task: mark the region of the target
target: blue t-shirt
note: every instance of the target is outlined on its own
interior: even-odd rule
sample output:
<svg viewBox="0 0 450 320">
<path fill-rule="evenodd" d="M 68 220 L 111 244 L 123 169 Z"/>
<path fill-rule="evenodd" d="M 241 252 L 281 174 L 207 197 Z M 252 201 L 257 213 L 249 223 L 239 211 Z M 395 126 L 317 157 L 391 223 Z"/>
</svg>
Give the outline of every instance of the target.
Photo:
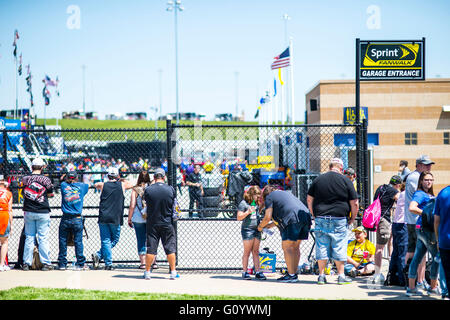
<svg viewBox="0 0 450 320">
<path fill-rule="evenodd" d="M 440 222 L 438 231 L 439 233 L 439 247 L 450 251 L 450 186 L 445 187 L 437 196 L 434 210 L 434 214 L 440 217 Z"/>
<path fill-rule="evenodd" d="M 412 201 L 414 201 L 418 203 L 418 207 L 419 209 L 423 209 L 428 202 L 434 197 L 421 190 L 417 190 L 413 195 L 411 202 Z M 418 219 L 417 218 L 416 226 L 417 226 L 421 227 L 422 223 L 422 218 L 420 215 Z"/>
<path fill-rule="evenodd" d="M 84 196 L 87 194 L 89 186 L 88 184 L 77 182 L 72 183 L 62 182 L 61 184 L 62 200 L 62 204 L 61 208 L 63 213 L 70 214 L 82 214 L 83 202 Z"/>
</svg>

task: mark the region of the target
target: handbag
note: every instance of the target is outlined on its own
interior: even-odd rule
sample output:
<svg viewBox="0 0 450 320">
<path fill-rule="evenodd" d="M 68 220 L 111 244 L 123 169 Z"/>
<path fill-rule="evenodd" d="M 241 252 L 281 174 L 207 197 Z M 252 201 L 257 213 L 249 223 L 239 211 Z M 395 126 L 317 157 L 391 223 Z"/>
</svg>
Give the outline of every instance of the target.
<svg viewBox="0 0 450 320">
<path fill-rule="evenodd" d="M 379 195 L 376 199 L 364 212 L 362 220 L 362 224 L 367 230 L 372 231 L 376 231 L 380 220 L 381 218 L 381 204 Z"/>
</svg>

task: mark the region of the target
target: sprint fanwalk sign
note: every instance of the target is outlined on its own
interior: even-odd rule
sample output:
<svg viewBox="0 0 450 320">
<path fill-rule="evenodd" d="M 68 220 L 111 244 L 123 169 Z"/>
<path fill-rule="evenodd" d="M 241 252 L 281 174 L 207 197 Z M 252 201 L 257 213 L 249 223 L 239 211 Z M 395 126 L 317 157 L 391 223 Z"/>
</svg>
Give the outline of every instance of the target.
<svg viewBox="0 0 450 320">
<path fill-rule="evenodd" d="M 411 41 L 360 41 L 360 51 L 359 75 L 361 81 L 368 80 L 425 80 L 425 38 L 421 40 Z"/>
</svg>

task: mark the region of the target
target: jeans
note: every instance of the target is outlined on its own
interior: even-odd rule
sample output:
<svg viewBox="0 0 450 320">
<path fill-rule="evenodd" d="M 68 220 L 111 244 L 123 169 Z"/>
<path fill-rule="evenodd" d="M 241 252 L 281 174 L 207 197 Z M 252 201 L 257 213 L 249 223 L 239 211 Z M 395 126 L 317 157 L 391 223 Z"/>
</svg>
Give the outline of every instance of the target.
<svg viewBox="0 0 450 320">
<path fill-rule="evenodd" d="M 446 284 L 448 284 L 450 280 L 450 249 L 447 249 L 439 248 L 439 250 L 441 258 L 441 265 L 445 275 Z M 446 293 L 448 294 L 448 287 Z"/>
<path fill-rule="evenodd" d="M 24 212 L 25 235 L 26 235 L 23 257 L 24 263 L 31 266 L 33 257 L 33 253 L 35 245 L 35 239 L 36 237 L 39 245 L 39 254 L 41 263 L 44 264 L 50 265 L 51 261 L 49 257 L 49 250 L 48 237 L 50 225 L 50 213 L 44 213 Z"/>
<path fill-rule="evenodd" d="M 444 270 L 441 263 L 436 262 L 434 259 L 438 251 L 436 239 L 434 233 L 430 232 L 423 231 L 422 229 L 417 229 L 417 240 L 415 253 L 410 265 L 408 274 L 408 278 L 413 279 L 417 278 L 417 272 L 418 266 L 425 255 L 427 251 L 431 254 L 433 260 L 432 261 L 430 273 L 430 278 L 433 280 L 437 279 L 439 274 L 441 290 L 446 292 L 447 288 L 445 278 Z"/>
<path fill-rule="evenodd" d="M 203 217 L 203 211 L 200 211 L 201 210 L 203 209 L 203 199 L 200 191 L 189 191 L 189 217 L 192 217 L 193 215 L 193 211 L 192 211 L 194 207 L 194 203 L 197 202 L 197 208 L 199 211 L 197 211 L 199 216 L 202 217 Z"/>
<path fill-rule="evenodd" d="M 389 271 L 394 277 L 398 278 L 401 285 L 406 285 L 406 280 L 403 271 L 406 265 L 405 258 L 407 253 L 408 245 L 408 234 L 407 225 L 403 223 L 392 223 L 393 249 L 389 266 Z"/>
<path fill-rule="evenodd" d="M 105 224 L 99 223 L 100 234 L 101 242 L 101 249 L 97 252 L 97 256 L 98 256 L 100 260 L 104 260 L 105 266 L 112 266 L 112 250 L 118 242 L 120 237 L 121 226 L 113 224 Z"/>
<path fill-rule="evenodd" d="M 314 232 L 316 236 L 316 260 L 322 260 L 333 259 L 337 261 L 347 262 L 347 222 L 346 218 L 333 218 L 317 217 L 315 220 Z"/>
<path fill-rule="evenodd" d="M 69 231 L 72 231 L 74 236 L 74 242 L 76 258 L 76 266 L 83 267 L 86 260 L 83 254 L 83 244 L 82 240 L 83 230 L 83 221 L 81 217 L 72 216 L 68 215 L 63 215 L 59 227 L 59 244 L 58 267 L 65 267 L 67 264 L 67 239 Z"/>
<path fill-rule="evenodd" d="M 138 254 L 141 255 L 146 254 L 146 223 L 137 223 L 133 222 L 133 225 L 135 230 L 137 242 L 137 246 Z"/>
</svg>

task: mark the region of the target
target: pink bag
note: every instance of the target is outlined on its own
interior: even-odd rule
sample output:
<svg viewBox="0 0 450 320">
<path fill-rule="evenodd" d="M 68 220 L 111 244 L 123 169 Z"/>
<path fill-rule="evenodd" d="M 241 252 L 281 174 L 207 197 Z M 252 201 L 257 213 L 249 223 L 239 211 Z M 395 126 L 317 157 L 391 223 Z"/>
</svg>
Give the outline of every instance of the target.
<svg viewBox="0 0 450 320">
<path fill-rule="evenodd" d="M 364 214 L 362 220 L 362 224 L 367 230 L 372 231 L 376 231 L 380 220 L 381 218 L 381 203 L 379 197 L 377 197 L 377 198 L 364 212 Z"/>
</svg>

